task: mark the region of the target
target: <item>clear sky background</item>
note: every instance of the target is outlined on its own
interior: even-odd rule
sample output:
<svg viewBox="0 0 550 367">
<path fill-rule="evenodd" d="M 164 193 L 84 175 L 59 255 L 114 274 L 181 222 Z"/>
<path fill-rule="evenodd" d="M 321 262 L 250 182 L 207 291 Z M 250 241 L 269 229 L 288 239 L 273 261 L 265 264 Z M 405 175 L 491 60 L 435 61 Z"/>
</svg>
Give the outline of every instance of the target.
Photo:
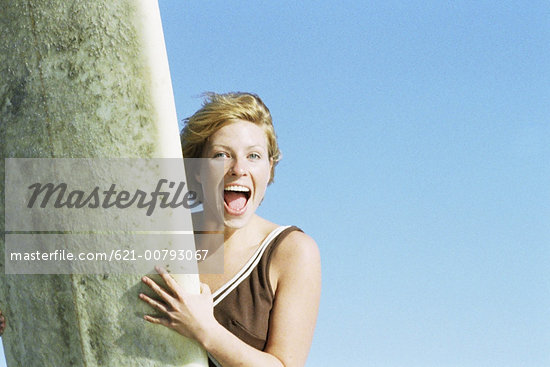
<svg viewBox="0 0 550 367">
<path fill-rule="evenodd" d="M 307 366 L 454 367 L 541 367 L 550 366 L 550 20 L 549 1 L 391 1 L 160 1 L 178 115 L 181 121 L 201 106 L 201 92 L 251 91 L 259 94 L 270 108 L 284 156 L 259 213 L 274 222 L 299 225 L 319 243 L 323 263 L 323 291 L 317 329 Z"/>
</svg>

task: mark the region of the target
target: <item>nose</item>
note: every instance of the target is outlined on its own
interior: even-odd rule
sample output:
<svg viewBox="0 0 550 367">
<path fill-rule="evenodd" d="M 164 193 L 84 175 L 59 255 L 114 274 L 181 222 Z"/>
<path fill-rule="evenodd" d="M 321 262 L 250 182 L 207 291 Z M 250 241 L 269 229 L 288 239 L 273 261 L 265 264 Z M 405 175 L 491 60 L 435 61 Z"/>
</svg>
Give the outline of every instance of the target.
<svg viewBox="0 0 550 367">
<path fill-rule="evenodd" d="M 245 175 L 248 171 L 248 169 L 247 164 L 245 159 L 237 158 L 235 158 L 232 162 L 230 169 L 230 174 L 233 176 L 237 176 L 239 177 Z"/>
</svg>

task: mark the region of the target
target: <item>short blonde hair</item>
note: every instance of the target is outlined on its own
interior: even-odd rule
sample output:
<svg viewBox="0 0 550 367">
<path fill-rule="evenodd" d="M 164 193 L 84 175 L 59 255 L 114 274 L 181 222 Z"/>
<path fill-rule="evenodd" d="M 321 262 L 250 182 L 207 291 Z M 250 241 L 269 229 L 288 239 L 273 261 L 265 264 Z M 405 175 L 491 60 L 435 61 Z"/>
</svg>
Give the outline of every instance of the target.
<svg viewBox="0 0 550 367">
<path fill-rule="evenodd" d="M 250 93 L 235 92 L 219 94 L 209 92 L 204 94 L 205 97 L 202 108 L 197 111 L 194 115 L 184 120 L 185 124 L 180 134 L 183 156 L 186 158 L 202 158 L 203 150 L 208 138 L 221 128 L 235 120 L 242 120 L 250 122 L 262 128 L 265 133 L 267 140 L 268 156 L 273 161 L 269 183 L 273 183 L 275 166 L 281 160 L 281 153 L 278 146 L 270 112 L 267 107 L 257 95 Z"/>
</svg>

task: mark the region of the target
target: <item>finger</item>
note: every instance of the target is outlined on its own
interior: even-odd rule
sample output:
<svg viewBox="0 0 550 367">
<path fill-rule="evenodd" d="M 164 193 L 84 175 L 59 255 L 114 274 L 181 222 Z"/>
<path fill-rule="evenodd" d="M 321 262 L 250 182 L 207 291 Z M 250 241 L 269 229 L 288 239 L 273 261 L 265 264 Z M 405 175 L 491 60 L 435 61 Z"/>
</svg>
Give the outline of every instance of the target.
<svg viewBox="0 0 550 367">
<path fill-rule="evenodd" d="M 184 291 L 180 284 L 174 278 L 171 274 L 166 271 L 166 269 L 159 267 L 161 266 L 156 266 L 155 268 L 168 287 L 171 292 L 172 296 L 180 300 L 183 300 Z"/>
<path fill-rule="evenodd" d="M 144 283 L 148 286 L 164 300 L 171 306 L 173 307 L 173 305 L 174 297 L 170 294 L 167 292 L 155 282 L 153 280 L 146 276 L 145 275 L 142 279 L 143 283 Z"/>
<path fill-rule="evenodd" d="M 149 315 L 145 315 L 144 318 L 147 321 L 151 323 L 156 324 L 163 325 L 168 327 L 169 325 L 169 324 L 168 320 L 163 318 L 153 317 Z"/>
<path fill-rule="evenodd" d="M 155 300 L 144 294 L 141 294 L 139 295 L 140 299 L 147 303 L 154 308 L 155 308 L 164 313 L 168 313 L 168 310 L 165 305 Z"/>
<path fill-rule="evenodd" d="M 176 294 L 181 290 L 179 285 L 175 280 L 164 268 L 155 265 L 155 269 L 160 275 L 164 281 Z"/>
<path fill-rule="evenodd" d="M 211 296 L 211 290 L 209 286 L 205 283 L 201 283 L 200 286 L 200 293 L 203 294 Z"/>
</svg>

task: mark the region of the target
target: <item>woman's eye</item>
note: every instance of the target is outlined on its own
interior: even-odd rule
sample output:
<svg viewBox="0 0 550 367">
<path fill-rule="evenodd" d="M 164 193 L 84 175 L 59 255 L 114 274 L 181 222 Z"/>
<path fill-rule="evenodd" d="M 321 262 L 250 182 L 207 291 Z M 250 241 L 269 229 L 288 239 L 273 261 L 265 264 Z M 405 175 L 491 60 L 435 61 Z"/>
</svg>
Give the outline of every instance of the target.
<svg viewBox="0 0 550 367">
<path fill-rule="evenodd" d="M 255 159 L 259 159 L 262 157 L 257 153 L 251 153 L 250 155 L 249 153 L 249 158 L 252 159 L 257 160 Z"/>
<path fill-rule="evenodd" d="M 228 156 L 228 154 L 224 152 L 217 152 L 219 153 L 215 153 L 213 158 L 227 158 Z"/>
</svg>

